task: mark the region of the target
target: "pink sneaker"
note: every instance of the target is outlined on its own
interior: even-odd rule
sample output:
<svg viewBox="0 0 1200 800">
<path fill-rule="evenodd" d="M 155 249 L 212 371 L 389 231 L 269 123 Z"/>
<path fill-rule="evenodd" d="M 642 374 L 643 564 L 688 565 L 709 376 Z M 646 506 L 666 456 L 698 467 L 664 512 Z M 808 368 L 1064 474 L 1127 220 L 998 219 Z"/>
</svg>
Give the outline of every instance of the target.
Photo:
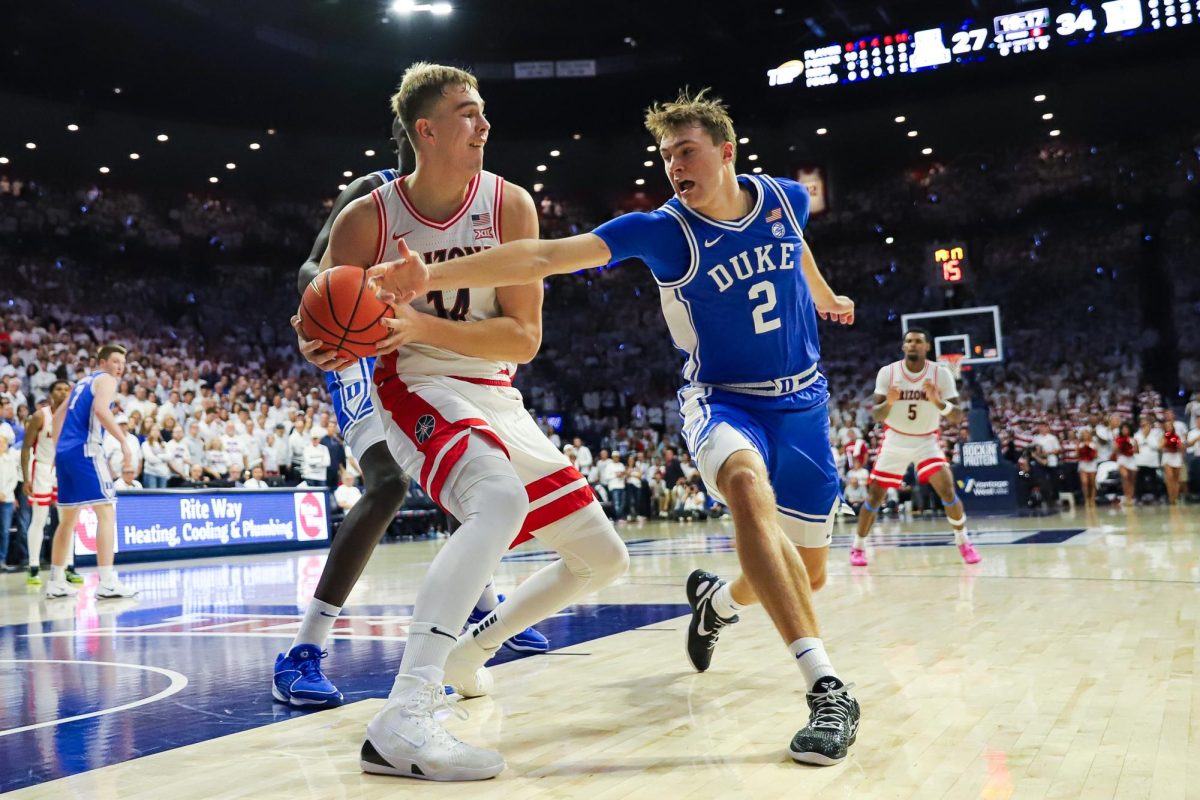
<svg viewBox="0 0 1200 800">
<path fill-rule="evenodd" d="M 966 564 L 975 564 L 981 561 L 981 557 L 969 541 L 962 544 L 958 545 L 958 549 L 963 559 Z"/>
<path fill-rule="evenodd" d="M 851 566 L 864 567 L 868 565 L 866 555 L 864 550 L 856 548 L 851 548 L 850 553 L 850 562 Z"/>
</svg>

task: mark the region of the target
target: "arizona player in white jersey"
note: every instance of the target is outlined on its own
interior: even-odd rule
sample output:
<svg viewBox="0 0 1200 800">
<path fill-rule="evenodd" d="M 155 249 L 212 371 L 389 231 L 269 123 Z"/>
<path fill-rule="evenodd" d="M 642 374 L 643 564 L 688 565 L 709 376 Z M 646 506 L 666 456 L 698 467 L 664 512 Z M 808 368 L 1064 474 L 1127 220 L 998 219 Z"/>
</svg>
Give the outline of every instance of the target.
<svg viewBox="0 0 1200 800">
<path fill-rule="evenodd" d="M 275 658 L 272 682 L 272 697 L 297 708 L 318 708 L 341 704 L 343 695 L 325 675 L 320 662 L 328 655 L 324 647 L 339 614 L 383 535 L 407 496 L 409 480 L 393 457 L 386 441 L 383 422 L 371 395 L 371 380 L 376 358 L 345 360 L 318 340 L 304 340 L 300 330 L 300 317 L 292 318 L 303 356 L 325 371 L 328 390 L 341 436 L 361 466 L 366 490 L 343 520 L 333 541 L 313 597 L 289 648 Z M 400 178 L 403 164 L 415 161 L 398 117 L 392 131 L 401 169 L 384 169 L 356 179 L 338 196 L 305 264 L 300 268 L 298 290 L 302 294 L 324 265 L 330 266 L 328 244 L 334 222 L 345 206 Z M 526 652 L 545 652 L 550 647 L 546 637 L 529 627 L 504 642 L 511 649 Z M 495 608 L 502 599 L 489 580 L 471 615 L 480 619 Z"/>
<path fill-rule="evenodd" d="M 912 328 L 905 332 L 902 348 L 905 358 L 880 368 L 875 385 L 873 417 L 886 426 L 879 455 L 870 474 L 868 498 L 859 512 L 857 534 L 850 556 L 852 566 L 867 566 L 866 541 L 888 488 L 899 488 L 908 465 L 914 464 L 918 481 L 929 483 L 939 495 L 954 533 L 955 542 L 964 561 L 971 565 L 982 560 L 967 535 L 965 510 L 954 488 L 952 471 L 940 445 L 940 419 L 943 415 L 952 424 L 957 424 L 963 416 L 962 410 L 952 402 L 959 396 L 953 375 L 939 363 L 928 359 L 931 343 L 930 333 L 922 329 Z"/>
<path fill-rule="evenodd" d="M 857 734 L 859 706 L 833 667 L 821 640 L 811 594 L 823 584 L 834 515 L 840 506 L 838 476 L 829 442 L 828 389 L 819 368 L 818 314 L 851 324 L 855 304 L 830 290 L 801 234 L 809 212 L 807 191 L 794 181 L 735 173 L 736 135 L 724 105 L 701 94 L 649 108 L 645 121 L 660 150 L 675 196 L 654 213 L 622 215 L 591 232 L 558 240 L 517 242 L 445 264 L 427 265 L 414 256 L 369 270 L 382 298 L 401 302 L 416 294 L 462 284 L 503 286 L 638 257 L 646 263 L 658 284 L 665 317 L 674 342 L 686 357 L 681 401 L 685 437 L 707 487 L 731 509 L 743 575 L 729 584 L 699 569 L 688 579 L 687 596 L 695 612 L 688 630 L 688 655 L 697 670 L 707 669 L 720 627 L 735 621 L 738 609 L 761 600 L 806 680 L 810 722 L 793 737 L 788 750 L 796 761 L 829 766 L 844 759 Z"/>
<path fill-rule="evenodd" d="M 51 385 L 49 395 L 49 405 L 38 409 L 29 421 L 21 454 L 23 475 L 27 487 L 31 487 L 30 499 L 32 507 L 31 521 L 27 533 L 27 548 L 29 556 L 29 570 L 26 585 L 41 586 L 40 557 L 45 529 L 51 506 L 57 502 L 58 492 L 54 454 L 54 414 L 70 393 L 71 389 L 69 382 L 58 380 Z"/>
<path fill-rule="evenodd" d="M 373 400 L 384 421 L 390 449 L 404 471 L 419 481 L 431 497 L 463 523 L 437 554 L 418 591 L 399 674 L 386 704 L 369 725 L 359 764 L 368 772 L 440 780 L 469 780 L 493 777 L 505 767 L 501 754 L 464 744 L 445 731 L 434 712 L 447 703 L 442 680 L 467 697 L 487 693 L 491 678 L 482 666 L 509 637 L 623 575 L 629 555 L 584 479 L 538 429 L 510 381 L 518 363 L 531 361 L 541 344 L 541 281 L 528 281 L 497 290 L 454 287 L 415 298 L 411 306 L 398 307 L 375 367 Z M 451 67 L 417 63 L 406 72 L 392 105 L 417 156 L 415 170 L 347 206 L 333 225 L 326 262 L 367 266 L 404 254 L 405 241 L 431 260 L 449 260 L 511 240 L 537 237 L 537 213 L 528 192 L 481 168 L 490 128 L 474 76 Z M 460 639 L 456 635 L 508 546 L 532 535 L 564 556 L 532 576 Z M 401 340 L 415 339 L 422 342 L 395 349 Z"/>
<path fill-rule="evenodd" d="M 77 591 L 66 582 L 65 570 L 74 536 L 75 523 L 83 507 L 91 507 L 97 518 L 97 562 L 101 578 L 95 595 L 99 599 L 133 597 L 137 592 L 121 582 L 113 567 L 115 548 L 115 508 L 116 498 L 108 465 L 103 456 L 101 442 L 104 430 L 119 439 L 125 468 L 132 467 L 132 452 L 111 410 L 116 387 L 125 369 L 126 350 L 122 345 L 109 344 L 101 347 L 97 355 L 98 370 L 75 384 L 67 400 L 58 407 L 53 419 L 56 470 L 59 483 L 57 503 L 60 521 L 53 540 L 51 576 L 44 591 L 47 598 L 69 597 Z"/>
</svg>

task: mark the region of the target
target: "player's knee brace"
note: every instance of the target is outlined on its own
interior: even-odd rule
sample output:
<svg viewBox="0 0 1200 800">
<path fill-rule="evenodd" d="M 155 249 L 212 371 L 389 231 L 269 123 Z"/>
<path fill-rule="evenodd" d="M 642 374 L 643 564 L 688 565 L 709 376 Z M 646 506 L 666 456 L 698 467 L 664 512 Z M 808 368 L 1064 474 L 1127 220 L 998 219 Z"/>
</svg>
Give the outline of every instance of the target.
<svg viewBox="0 0 1200 800">
<path fill-rule="evenodd" d="M 562 520 L 537 532 L 537 539 L 558 552 L 567 568 L 573 575 L 586 580 L 595 587 L 607 585 L 623 575 L 628 570 L 629 558 L 627 548 L 598 503 L 593 503 Z"/>
</svg>

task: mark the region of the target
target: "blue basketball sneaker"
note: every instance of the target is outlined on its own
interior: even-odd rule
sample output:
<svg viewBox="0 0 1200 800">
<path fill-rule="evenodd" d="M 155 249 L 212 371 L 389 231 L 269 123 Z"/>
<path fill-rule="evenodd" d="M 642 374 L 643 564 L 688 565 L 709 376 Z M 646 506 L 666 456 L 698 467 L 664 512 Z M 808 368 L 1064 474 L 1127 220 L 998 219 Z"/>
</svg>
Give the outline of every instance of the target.
<svg viewBox="0 0 1200 800">
<path fill-rule="evenodd" d="M 343 702 L 343 695 L 322 672 L 320 662 L 329 654 L 313 645 L 301 644 L 292 648 L 288 653 L 277 655 L 273 680 L 272 693 L 275 700 L 299 708 L 338 706 Z"/>
<path fill-rule="evenodd" d="M 549 640 L 533 627 L 528 627 L 523 631 L 516 634 L 504 642 L 503 646 L 518 652 L 526 652 L 543 653 L 549 650 Z M 476 608 L 471 611 L 467 622 L 468 626 L 480 623 L 490 612 L 481 611 Z M 505 601 L 505 595 L 500 594 L 498 598 L 501 603 Z"/>
</svg>

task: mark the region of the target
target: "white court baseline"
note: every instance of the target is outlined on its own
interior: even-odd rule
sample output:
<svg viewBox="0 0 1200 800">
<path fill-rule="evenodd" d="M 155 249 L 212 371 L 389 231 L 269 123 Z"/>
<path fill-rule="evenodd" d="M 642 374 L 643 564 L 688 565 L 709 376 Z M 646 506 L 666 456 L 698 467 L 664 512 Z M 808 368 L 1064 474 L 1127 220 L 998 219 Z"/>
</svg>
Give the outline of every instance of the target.
<svg viewBox="0 0 1200 800">
<path fill-rule="evenodd" d="M 188 678 L 182 674 L 172 670 L 156 667 L 136 664 L 52 659 L 0 659 L 0 664 L 68 664 L 136 669 L 157 673 L 165 676 L 171 681 L 167 687 L 154 695 L 114 707 L 0 731 L 0 738 L 6 736 L 37 729 L 129 710 L 160 701 L 177 693 L 188 685 Z"/>
</svg>

